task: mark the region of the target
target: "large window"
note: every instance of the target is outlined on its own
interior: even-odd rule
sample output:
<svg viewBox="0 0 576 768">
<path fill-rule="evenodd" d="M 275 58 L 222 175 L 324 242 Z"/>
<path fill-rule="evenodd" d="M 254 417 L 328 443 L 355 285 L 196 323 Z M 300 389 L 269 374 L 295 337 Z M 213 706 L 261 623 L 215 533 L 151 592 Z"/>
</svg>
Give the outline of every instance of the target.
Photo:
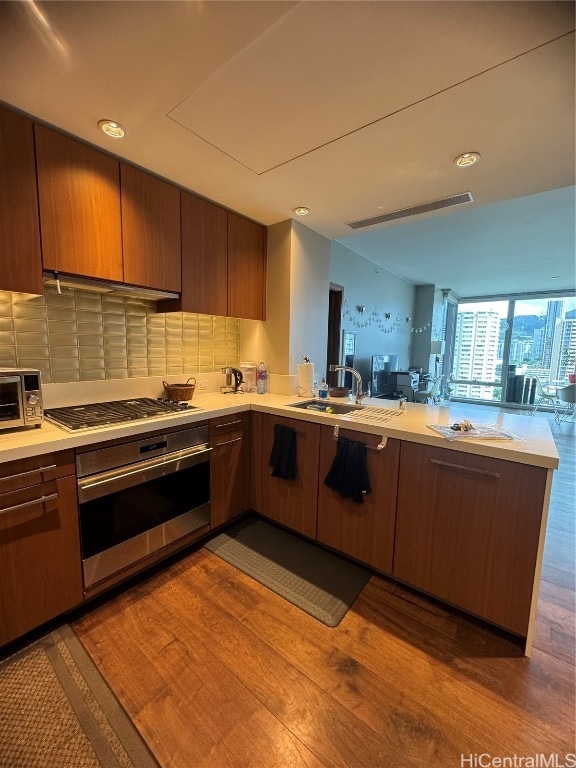
<svg viewBox="0 0 576 768">
<path fill-rule="evenodd" d="M 451 372 L 454 398 L 490 401 L 503 401 L 530 404 L 534 399 L 536 377 L 551 389 L 568 383 L 568 375 L 573 373 L 576 359 L 576 298 L 567 296 L 550 298 L 461 301 L 454 322 L 454 343 Z"/>
</svg>

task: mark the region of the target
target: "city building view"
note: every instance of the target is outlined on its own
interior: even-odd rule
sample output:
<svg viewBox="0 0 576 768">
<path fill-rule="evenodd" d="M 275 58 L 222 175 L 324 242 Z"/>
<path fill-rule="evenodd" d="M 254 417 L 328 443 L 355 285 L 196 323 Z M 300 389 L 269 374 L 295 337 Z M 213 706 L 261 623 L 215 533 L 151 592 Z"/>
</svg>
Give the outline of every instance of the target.
<svg viewBox="0 0 576 768">
<path fill-rule="evenodd" d="M 459 303 L 455 320 L 454 339 L 454 351 L 451 370 L 451 395 L 456 398 L 490 401 L 501 401 L 529 405 L 535 402 L 537 378 L 547 392 L 569 383 L 569 377 L 575 373 L 576 357 L 576 298 L 568 296 L 552 298 Z"/>
</svg>

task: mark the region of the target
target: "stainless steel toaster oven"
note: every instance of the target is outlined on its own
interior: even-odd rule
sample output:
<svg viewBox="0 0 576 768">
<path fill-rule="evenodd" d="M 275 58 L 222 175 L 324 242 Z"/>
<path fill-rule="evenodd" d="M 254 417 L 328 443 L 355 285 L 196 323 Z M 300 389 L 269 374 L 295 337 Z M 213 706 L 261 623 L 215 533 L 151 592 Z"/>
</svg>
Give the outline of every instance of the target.
<svg viewBox="0 0 576 768">
<path fill-rule="evenodd" d="M 13 368 L 0 368 L 0 429 L 11 429 L 32 426 L 40 427 L 44 416 L 40 372 L 35 369 Z"/>
</svg>

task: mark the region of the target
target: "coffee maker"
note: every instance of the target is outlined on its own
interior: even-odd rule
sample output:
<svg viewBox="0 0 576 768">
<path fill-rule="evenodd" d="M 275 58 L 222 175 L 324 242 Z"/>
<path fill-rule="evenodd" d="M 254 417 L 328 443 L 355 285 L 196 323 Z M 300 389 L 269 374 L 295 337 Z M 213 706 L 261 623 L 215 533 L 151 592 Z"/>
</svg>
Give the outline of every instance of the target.
<svg viewBox="0 0 576 768">
<path fill-rule="evenodd" d="M 226 366 L 221 369 L 222 373 L 224 376 L 224 382 L 221 386 L 221 393 L 226 394 L 230 393 L 235 394 L 242 391 L 241 386 L 243 383 L 243 375 L 242 371 L 234 367 Z"/>
</svg>

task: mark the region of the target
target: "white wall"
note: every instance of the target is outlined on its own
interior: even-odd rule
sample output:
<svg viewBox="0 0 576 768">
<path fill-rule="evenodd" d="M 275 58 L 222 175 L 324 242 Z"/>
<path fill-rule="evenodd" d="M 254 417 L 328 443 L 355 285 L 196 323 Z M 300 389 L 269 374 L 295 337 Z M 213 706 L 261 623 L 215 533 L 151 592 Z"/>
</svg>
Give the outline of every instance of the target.
<svg viewBox="0 0 576 768">
<path fill-rule="evenodd" d="M 412 318 L 414 302 L 414 286 L 407 281 L 394 275 L 338 242 L 332 241 L 331 253 L 330 281 L 344 287 L 342 329 L 356 332 L 356 349 L 355 366 L 361 374 L 364 382 L 369 381 L 371 356 L 378 354 L 398 354 L 400 368 L 407 368 L 410 363 L 410 348 L 413 335 L 410 331 L 411 323 L 406 322 L 407 317 Z M 363 315 L 355 308 L 360 305 L 367 307 Z M 390 319 L 385 319 L 384 313 L 390 313 Z"/>
<path fill-rule="evenodd" d="M 269 371 L 270 391 L 279 394 L 294 394 L 296 390 L 296 366 L 305 354 L 314 362 L 318 372 L 326 368 L 326 357 L 330 268 L 330 241 L 297 222 L 288 219 L 268 228 L 267 281 L 267 299 L 266 322 L 241 320 L 241 336 L 240 353 L 242 360 L 266 361 Z"/>
<path fill-rule="evenodd" d="M 297 363 L 302 362 L 302 356 L 306 355 L 315 365 L 315 374 L 321 378 L 326 368 L 329 298 L 331 244 L 329 240 L 297 222 L 293 222 L 292 231 L 291 316 L 289 363 L 289 371 L 295 374 Z"/>
<path fill-rule="evenodd" d="M 288 220 L 272 226 L 268 229 L 267 321 L 241 321 L 241 360 L 265 360 L 270 370 L 270 388 L 272 392 L 291 394 L 296 391 L 296 366 L 306 354 L 314 363 L 317 377 L 323 376 L 326 369 L 329 291 L 331 282 L 344 287 L 342 329 L 356 332 L 356 352 L 355 365 L 365 382 L 369 381 L 371 356 L 377 354 L 397 354 L 401 369 L 413 364 L 410 346 L 417 335 L 410 332 L 415 320 L 415 287 L 341 244 L 327 239 L 296 221 Z M 426 310 L 424 323 L 429 321 L 435 299 L 434 288 L 430 287 Z M 367 306 L 363 315 L 356 311 L 357 305 Z M 430 332 L 428 328 L 427 344 L 429 351 Z M 384 318 L 384 313 L 390 313 L 390 319 Z"/>
</svg>

